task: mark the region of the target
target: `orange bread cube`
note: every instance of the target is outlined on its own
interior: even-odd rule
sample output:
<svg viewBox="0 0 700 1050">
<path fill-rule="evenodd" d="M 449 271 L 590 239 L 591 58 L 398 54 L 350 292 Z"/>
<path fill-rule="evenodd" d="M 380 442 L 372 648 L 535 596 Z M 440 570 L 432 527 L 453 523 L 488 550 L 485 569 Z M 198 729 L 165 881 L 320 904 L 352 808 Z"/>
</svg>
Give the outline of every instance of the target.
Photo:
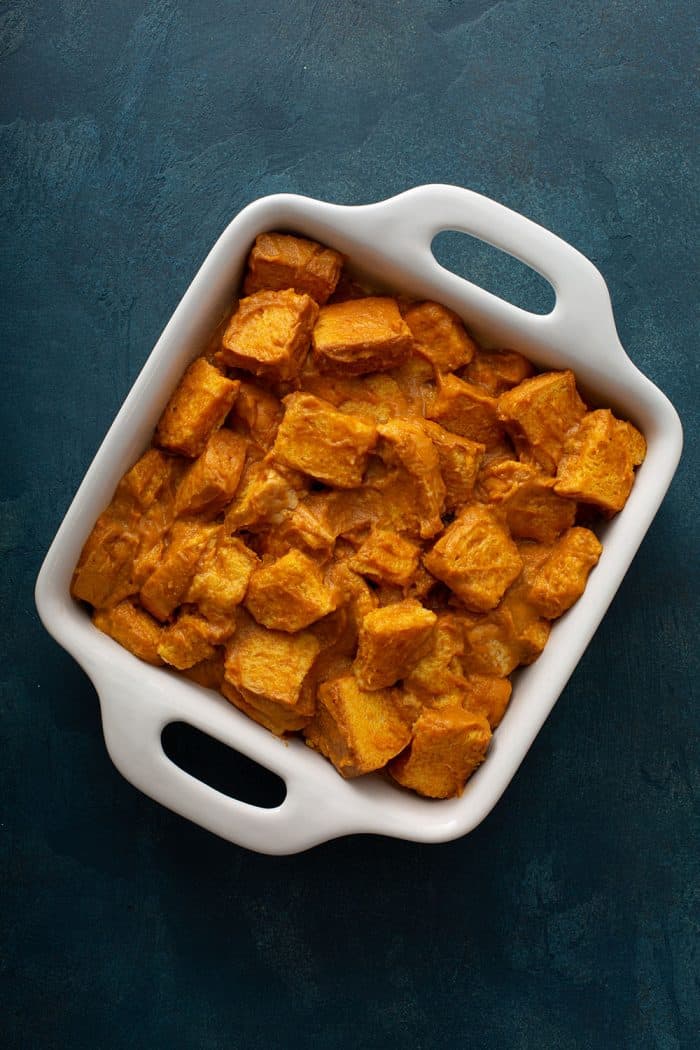
<svg viewBox="0 0 700 1050">
<path fill-rule="evenodd" d="M 238 486 L 245 462 L 247 443 L 245 439 L 227 429 L 219 429 L 211 435 L 202 453 L 188 469 L 178 487 L 175 504 L 175 511 L 179 516 L 200 514 L 214 517 L 230 502 Z"/>
<path fill-rule="evenodd" d="M 485 450 L 484 445 L 448 431 L 436 423 L 425 420 L 422 427 L 432 441 L 438 454 L 440 472 L 445 484 L 446 491 L 444 507 L 448 512 L 460 507 L 471 498 L 479 469 Z"/>
<path fill-rule="evenodd" d="M 163 663 L 157 651 L 163 634 L 163 628 L 146 612 L 129 601 L 123 601 L 108 610 L 97 610 L 93 616 L 93 622 L 97 628 L 114 639 L 122 646 L 144 661 L 157 666 Z"/>
<path fill-rule="evenodd" d="M 481 715 L 486 718 L 492 731 L 498 726 L 502 719 L 508 705 L 512 692 L 512 684 L 508 678 L 491 675 L 470 674 L 466 678 L 466 690 L 462 703 L 463 707 L 467 710 Z"/>
<path fill-rule="evenodd" d="M 184 464 L 179 460 L 155 448 L 147 450 L 121 480 L 115 492 L 112 508 L 122 514 L 130 512 L 140 518 L 140 512 L 149 511 L 155 502 L 173 490 L 183 470 Z"/>
<path fill-rule="evenodd" d="M 96 609 L 111 606 L 138 592 L 141 583 L 154 567 L 160 552 L 163 538 L 172 523 L 175 491 L 182 469 L 178 461 L 155 449 L 149 449 L 120 481 L 111 504 L 98 519 L 83 548 L 71 585 L 71 594 L 77 599 L 90 602 Z"/>
<path fill-rule="evenodd" d="M 447 798 L 460 796 L 468 779 L 485 757 L 492 734 L 488 722 L 482 715 L 469 712 L 457 706 L 425 710 L 413 725 L 413 737 L 409 748 L 390 763 L 388 767 L 391 776 L 400 784 L 430 798 Z"/>
<path fill-rule="evenodd" d="M 498 508 L 504 515 L 507 526 L 513 537 L 536 540 L 545 543 L 551 543 L 564 531 L 573 525 L 576 514 L 576 505 L 574 501 L 558 496 L 554 490 L 555 479 L 545 475 L 536 468 L 514 460 L 498 460 L 488 465 L 479 475 L 478 490 L 479 499 Z"/>
<path fill-rule="evenodd" d="M 299 470 L 322 482 L 341 488 L 353 488 L 361 484 L 367 461 L 367 454 L 376 442 L 376 428 L 371 422 L 343 414 L 328 403 L 302 392 L 290 394 L 284 399 L 285 415 L 278 431 L 272 455 L 274 459 Z"/>
<path fill-rule="evenodd" d="M 404 476 L 398 480 L 406 486 L 410 493 L 409 497 L 420 519 L 419 530 L 422 538 L 430 537 L 442 528 L 441 514 L 443 509 L 446 489 L 439 468 L 439 456 L 434 444 L 418 420 L 397 420 L 378 426 L 378 433 L 380 437 L 379 453 L 386 464 L 398 468 Z"/>
<path fill-rule="evenodd" d="M 266 450 L 273 443 L 278 427 L 283 415 L 283 406 L 277 397 L 253 383 L 241 380 L 238 394 L 228 420 L 228 425 L 233 429 L 244 434 L 261 449 Z"/>
<path fill-rule="evenodd" d="M 303 488 L 303 479 L 292 471 L 285 470 L 283 466 L 271 465 L 266 457 L 263 461 L 249 461 L 244 470 L 233 500 L 227 509 L 224 524 L 226 529 L 230 532 L 240 529 L 256 530 L 261 527 L 281 523 L 285 512 L 296 507 L 298 502 L 298 491 Z"/>
<path fill-rule="evenodd" d="M 326 584 L 336 592 L 340 605 L 348 609 L 357 631 L 365 616 L 376 609 L 379 603 L 375 593 L 361 576 L 351 569 L 348 561 L 340 561 L 336 560 L 329 565 L 326 575 Z"/>
<path fill-rule="evenodd" d="M 547 474 L 555 474 L 569 431 L 578 424 L 586 412 L 586 408 L 577 391 L 573 371 L 566 371 L 544 373 L 524 381 L 500 397 L 498 401 L 498 416 L 512 438 L 519 457 L 523 461 L 541 467 Z"/>
<path fill-rule="evenodd" d="M 154 438 L 155 443 L 164 449 L 190 457 L 199 456 L 212 432 L 222 425 L 236 398 L 239 388 L 239 382 L 229 379 L 201 356 L 190 365 L 169 401 L 157 426 Z"/>
<path fill-rule="evenodd" d="M 369 297 L 359 300 L 351 300 L 322 307 L 312 336 L 314 359 L 321 369 L 354 375 L 391 369 L 406 360 L 412 348 L 411 331 L 401 316 L 395 299 L 383 297 Z"/>
<path fill-rule="evenodd" d="M 464 648 L 463 628 L 455 616 L 449 613 L 439 613 L 434 630 L 431 648 L 417 663 L 406 678 L 404 684 L 407 690 L 423 702 L 431 704 L 438 700 L 449 696 L 455 703 L 464 690 L 465 682 L 461 672 L 460 658 Z"/>
<path fill-rule="evenodd" d="M 433 629 L 437 619 L 435 613 L 423 607 L 414 599 L 407 599 L 367 613 L 360 626 L 358 649 L 354 665 L 355 676 L 362 688 L 371 690 L 390 686 L 407 675 L 431 646 Z"/>
<path fill-rule="evenodd" d="M 416 351 L 429 361 L 439 372 L 450 372 L 467 364 L 472 360 L 477 348 L 474 342 L 467 333 L 461 320 L 455 313 L 438 303 L 426 301 L 411 306 L 402 314 L 411 331 Z"/>
<path fill-rule="evenodd" d="M 308 724 L 314 713 L 315 707 L 313 696 L 310 691 L 305 689 L 296 704 L 286 705 L 252 693 L 244 689 L 239 691 L 229 680 L 224 679 L 220 688 L 222 695 L 247 716 L 276 735 L 280 736 L 301 730 Z"/>
<path fill-rule="evenodd" d="M 398 418 L 414 414 L 412 408 L 396 380 L 385 373 L 374 373 L 364 376 L 350 376 L 331 373 L 316 372 L 302 377 L 303 386 L 305 390 L 330 403 L 343 412 L 367 418 L 377 423 L 384 423 L 393 418 Z"/>
<path fill-rule="evenodd" d="M 569 434 L 558 469 L 555 490 L 559 495 L 593 504 L 609 515 L 621 510 L 627 501 L 634 479 L 634 467 L 643 460 L 646 449 L 643 437 L 631 424 L 618 421 L 608 409 L 601 409 L 586 414 L 577 428 Z"/>
<path fill-rule="evenodd" d="M 374 529 L 349 562 L 350 567 L 358 573 L 378 582 L 383 581 L 398 587 L 405 587 L 410 583 L 418 567 L 420 550 L 418 545 L 389 530 Z"/>
<path fill-rule="evenodd" d="M 391 377 L 396 383 L 410 409 L 409 413 L 394 413 L 399 416 L 409 414 L 415 417 L 423 418 L 437 395 L 437 388 L 435 380 L 435 374 L 432 364 L 426 359 L 417 354 L 411 354 L 405 362 L 391 371 Z"/>
<path fill-rule="evenodd" d="M 223 336 L 220 357 L 224 364 L 249 371 L 255 375 L 280 380 L 290 380 L 299 374 L 308 350 L 312 331 L 318 312 L 318 306 L 310 296 L 289 289 L 280 291 L 260 291 L 241 300 Z"/>
<path fill-rule="evenodd" d="M 577 527 L 568 530 L 557 542 L 534 574 L 527 593 L 527 600 L 540 615 L 550 620 L 559 617 L 577 601 L 584 591 L 590 570 L 596 565 L 602 552 L 602 546 L 594 533 L 585 528 Z"/>
<path fill-rule="evenodd" d="M 217 534 L 217 526 L 203 524 L 197 521 L 183 521 L 175 523 L 170 531 L 167 548 L 157 567 L 142 586 L 140 595 L 143 606 L 159 620 L 166 620 L 183 600 L 195 575 L 199 561 L 207 547 L 215 541 Z"/>
<path fill-rule="evenodd" d="M 225 671 L 226 680 L 237 689 L 241 691 L 250 704 L 257 698 L 292 708 L 300 702 L 304 682 L 321 648 L 319 641 L 310 631 L 304 631 L 294 634 L 270 630 L 251 621 L 240 625 L 233 638 L 226 646 Z"/>
<path fill-rule="evenodd" d="M 516 545 L 490 508 L 476 504 L 468 504 L 424 558 L 424 563 L 429 572 L 441 580 L 472 610 L 487 611 L 496 605 L 509 585 L 516 579 L 523 567 Z"/>
<path fill-rule="evenodd" d="M 188 604 L 195 604 L 204 616 L 213 620 L 230 617 L 244 598 L 250 577 L 258 563 L 257 555 L 248 548 L 240 538 L 228 536 L 225 527 L 220 527 L 216 543 L 209 546 L 199 561 L 185 599 Z"/>
<path fill-rule="evenodd" d="M 454 375 L 450 374 L 439 378 L 437 397 L 427 407 L 426 416 L 446 429 L 476 442 L 489 446 L 497 445 L 503 439 L 503 429 L 498 420 L 497 411 L 498 402 L 486 394 L 482 389 L 465 382 Z"/>
<path fill-rule="evenodd" d="M 250 295 L 264 289 L 278 290 L 289 289 L 309 295 L 319 304 L 324 304 L 336 288 L 341 273 L 343 258 L 341 254 L 316 242 L 299 237 L 272 232 L 258 235 L 248 258 L 248 265 L 243 287 L 244 295 Z"/>
<path fill-rule="evenodd" d="M 362 688 L 351 674 L 326 682 L 320 686 L 318 693 L 318 705 L 315 717 L 305 730 L 306 741 L 330 759 L 342 776 L 352 778 L 380 769 L 410 742 L 410 730 L 401 715 L 393 690 L 380 690 L 368 691 Z"/>
<path fill-rule="evenodd" d="M 158 648 L 158 655 L 168 664 L 180 670 L 187 669 L 202 661 L 210 659 L 215 655 L 217 645 L 222 645 L 235 631 L 235 620 L 222 621 L 218 623 L 212 623 L 196 613 L 183 612 L 174 623 L 164 629 Z"/>
<path fill-rule="evenodd" d="M 104 608 L 118 603 L 138 590 L 133 574 L 134 562 L 140 548 L 140 534 L 134 525 L 126 526 L 108 510 L 100 515 L 82 550 L 71 584 L 71 593 L 74 598 L 88 602 L 96 608 Z"/>
<path fill-rule="evenodd" d="M 204 660 L 183 671 L 184 675 L 191 680 L 206 688 L 220 691 L 224 680 L 224 654 L 223 649 L 217 649 L 212 657 Z"/>
<path fill-rule="evenodd" d="M 337 604 L 333 592 L 326 587 L 321 573 L 315 562 L 298 550 L 291 550 L 275 562 L 258 568 L 251 576 L 245 604 L 258 623 L 272 629 L 290 632 L 297 632 L 334 610 Z"/>
<path fill-rule="evenodd" d="M 492 397 L 496 397 L 530 377 L 534 370 L 530 362 L 520 354 L 511 350 L 478 350 L 463 374 L 468 382 L 483 389 Z"/>
<path fill-rule="evenodd" d="M 519 664 L 531 664 L 543 650 L 550 632 L 549 622 L 536 611 L 528 600 L 530 584 L 533 580 L 539 567 L 551 553 L 551 545 L 521 542 L 516 545 L 522 561 L 522 572 L 506 593 L 497 607 L 485 616 L 462 620 L 465 644 L 462 662 L 465 673 L 501 676 L 509 675 Z"/>
</svg>

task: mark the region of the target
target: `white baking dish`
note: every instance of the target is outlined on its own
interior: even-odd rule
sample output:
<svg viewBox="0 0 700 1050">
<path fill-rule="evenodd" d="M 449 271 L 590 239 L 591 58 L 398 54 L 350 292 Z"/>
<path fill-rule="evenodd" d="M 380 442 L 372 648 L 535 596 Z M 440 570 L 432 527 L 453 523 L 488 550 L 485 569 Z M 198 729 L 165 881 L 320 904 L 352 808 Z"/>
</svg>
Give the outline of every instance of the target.
<svg viewBox="0 0 700 1050">
<path fill-rule="evenodd" d="M 567 243 L 522 216 L 474 192 L 451 186 L 430 184 L 368 206 L 344 207 L 293 195 L 273 195 L 250 204 L 229 225 L 214 246 L 157 343 L 95 457 L 46 556 L 36 586 L 36 604 L 47 630 L 83 666 L 99 693 L 105 741 L 114 764 L 130 782 L 157 801 L 232 842 L 269 854 L 291 854 L 337 836 L 365 831 L 424 842 L 449 841 L 473 829 L 495 805 L 517 769 L 596 630 L 664 496 L 679 461 L 683 436 L 677 413 L 662 392 L 636 369 L 618 341 L 605 280 L 590 262 Z M 536 663 L 518 674 L 512 702 L 492 741 L 487 760 L 468 783 L 462 798 L 437 802 L 425 800 L 391 785 L 378 775 L 345 782 L 328 762 L 296 739 L 284 744 L 216 694 L 168 671 L 148 666 L 93 627 L 87 614 L 68 594 L 71 576 L 84 541 L 119 480 L 146 447 L 157 419 L 186 365 L 198 353 L 232 304 L 248 251 L 258 232 L 284 228 L 317 239 L 347 254 L 356 266 L 378 283 L 451 306 L 488 344 L 518 349 L 544 368 L 572 367 L 585 393 L 635 422 L 647 437 L 648 451 L 625 509 L 601 531 L 605 549 L 582 598 L 554 627 L 547 647 Z M 190 723 L 275 772 L 286 781 L 287 797 L 277 809 L 262 809 L 228 797 L 184 772 L 165 755 L 160 739 L 164 727 L 175 720 Z M 557 293 L 552 313 L 542 317 L 519 309 L 439 266 L 430 249 L 434 237 L 443 229 L 467 232 L 517 257 L 548 279 Z"/>
</svg>

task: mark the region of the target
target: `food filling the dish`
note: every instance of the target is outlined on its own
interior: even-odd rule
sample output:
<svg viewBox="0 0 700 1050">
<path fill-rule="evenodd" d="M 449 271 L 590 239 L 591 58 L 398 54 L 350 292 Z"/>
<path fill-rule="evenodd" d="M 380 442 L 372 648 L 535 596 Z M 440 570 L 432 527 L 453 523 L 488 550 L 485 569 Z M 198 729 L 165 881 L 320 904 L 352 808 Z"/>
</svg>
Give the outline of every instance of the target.
<svg viewBox="0 0 700 1050">
<path fill-rule="evenodd" d="M 593 527 L 623 509 L 645 451 L 645 439 L 630 423 L 584 403 L 571 371 L 539 372 L 517 351 L 479 347 L 458 316 L 440 304 L 370 293 L 349 277 L 339 252 L 305 239 L 275 232 L 259 235 L 250 253 L 241 293 L 219 343 L 189 366 L 163 413 L 149 449 L 124 477 L 84 546 L 72 583 L 72 596 L 92 606 L 94 625 L 150 664 L 173 667 L 203 686 L 218 690 L 238 709 L 277 735 L 300 734 L 347 778 L 383 770 L 400 785 L 432 798 L 456 797 L 486 755 L 492 735 L 508 707 L 513 669 L 534 662 L 547 642 L 551 624 L 579 599 L 602 549 Z"/>
</svg>

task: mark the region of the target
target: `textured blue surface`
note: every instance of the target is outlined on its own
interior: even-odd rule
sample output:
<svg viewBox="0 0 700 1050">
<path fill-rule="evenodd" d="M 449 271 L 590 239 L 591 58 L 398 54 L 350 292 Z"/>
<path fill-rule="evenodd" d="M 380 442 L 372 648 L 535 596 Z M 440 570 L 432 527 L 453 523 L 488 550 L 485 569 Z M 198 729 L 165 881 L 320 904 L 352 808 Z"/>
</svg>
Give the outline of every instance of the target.
<svg viewBox="0 0 700 1050">
<path fill-rule="evenodd" d="M 273 2 L 263 5 L 177 0 L 22 0 L 0 4 L 3 431 L 0 607 L 2 611 L 2 1026 L 10 1048 L 386 1048 L 478 1047 L 583 1050 L 691 1047 L 698 1029 L 698 706 L 692 690 L 698 669 L 697 298 L 697 84 L 693 82 L 693 5 L 683 0 L 520 0 L 516 2 Z M 219 841 L 139 796 L 112 768 L 101 741 L 96 697 L 87 679 L 41 629 L 31 591 L 41 558 L 109 422 L 211 242 L 238 208 L 257 196 L 287 189 L 342 202 L 368 202 L 425 181 L 450 181 L 484 191 L 550 227 L 595 260 L 610 284 L 622 341 L 636 362 L 676 403 L 686 424 L 687 448 L 677 479 L 604 624 L 500 806 L 471 837 L 439 848 L 357 837 L 287 859 L 260 858 Z M 538 304 L 539 290 L 510 265 L 478 252 L 461 263 L 503 294 Z"/>
</svg>

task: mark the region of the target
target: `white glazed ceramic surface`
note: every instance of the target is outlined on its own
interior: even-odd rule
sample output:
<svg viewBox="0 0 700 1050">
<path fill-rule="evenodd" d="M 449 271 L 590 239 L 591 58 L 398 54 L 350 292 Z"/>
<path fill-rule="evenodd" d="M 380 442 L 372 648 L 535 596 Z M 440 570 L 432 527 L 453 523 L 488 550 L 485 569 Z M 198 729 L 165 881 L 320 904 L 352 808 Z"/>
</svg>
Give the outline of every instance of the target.
<svg viewBox="0 0 700 1050">
<path fill-rule="evenodd" d="M 608 292 L 602 276 L 584 256 L 547 230 L 487 198 L 456 186 L 422 186 L 380 203 L 349 208 L 291 195 L 275 195 L 253 202 L 233 220 L 215 244 L 153 350 L 90 467 L 44 561 L 36 586 L 37 608 L 48 631 L 83 666 L 99 694 L 105 740 L 114 764 L 133 785 L 174 811 L 225 838 L 253 850 L 273 854 L 295 853 L 337 836 L 365 832 L 424 842 L 446 841 L 463 835 L 480 823 L 502 795 L 564 687 L 608 607 L 668 488 L 680 455 L 683 431 L 671 402 L 630 362 L 617 337 Z M 469 781 L 461 798 L 437 802 L 421 799 L 375 776 L 345 782 L 328 762 L 296 739 L 286 744 L 247 718 L 219 695 L 169 671 L 146 665 L 91 625 L 87 612 L 70 598 L 69 585 L 79 553 L 97 517 L 110 500 L 118 480 L 146 448 L 158 418 L 185 367 L 201 349 L 234 300 L 247 254 L 257 233 L 273 229 L 293 231 L 322 241 L 348 255 L 356 267 L 380 284 L 452 307 L 487 345 L 517 348 L 542 368 L 573 368 L 583 391 L 637 424 L 647 437 L 648 451 L 625 509 L 601 531 L 605 549 L 581 600 L 554 626 L 548 644 L 536 663 L 518 673 L 511 705 L 493 738 L 486 762 Z M 190 723 L 278 774 L 286 782 L 287 796 L 278 808 L 262 809 L 225 796 L 182 770 L 165 755 L 160 741 L 163 728 L 174 720 Z M 556 307 L 543 317 L 521 310 L 439 266 L 430 249 L 434 237 L 442 230 L 464 231 L 511 254 L 541 273 L 556 289 Z"/>
</svg>

